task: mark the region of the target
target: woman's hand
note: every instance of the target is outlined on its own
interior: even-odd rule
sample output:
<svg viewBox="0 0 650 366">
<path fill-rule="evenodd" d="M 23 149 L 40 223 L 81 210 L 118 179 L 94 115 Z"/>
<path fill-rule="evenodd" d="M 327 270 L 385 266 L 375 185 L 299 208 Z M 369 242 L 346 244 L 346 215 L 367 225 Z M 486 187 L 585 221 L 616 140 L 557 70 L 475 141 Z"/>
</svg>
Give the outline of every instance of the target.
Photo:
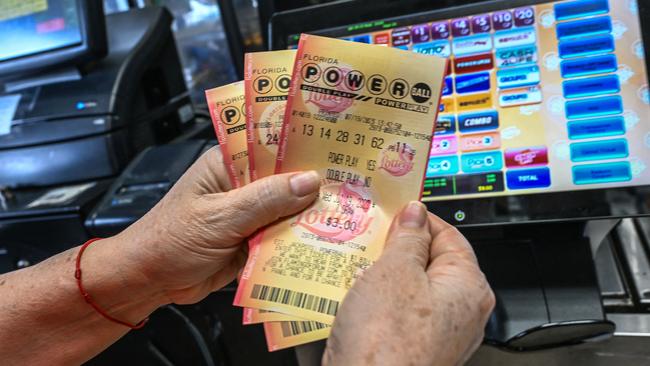
<svg viewBox="0 0 650 366">
<path fill-rule="evenodd" d="M 204 154 L 185 174 L 162 200 L 144 217 L 115 238 L 108 239 L 126 247 L 125 253 L 131 258 L 151 285 L 159 288 L 169 302 L 182 304 L 196 302 L 232 281 L 245 262 L 245 240 L 260 228 L 281 218 L 298 212 L 310 205 L 317 196 L 320 182 L 316 172 L 282 174 L 264 178 L 238 189 L 231 189 L 226 169 L 219 148 L 213 148 Z"/>
<path fill-rule="evenodd" d="M 472 249 L 468 242 L 455 228 L 432 214 L 428 214 L 421 203 L 413 202 L 406 207 L 394 221 L 388 235 L 385 249 L 379 260 L 358 279 L 344 300 L 336 318 L 323 359 L 323 365 L 456 365 L 464 363 L 481 344 L 485 325 L 495 303 L 494 295 L 479 267 Z"/>
</svg>

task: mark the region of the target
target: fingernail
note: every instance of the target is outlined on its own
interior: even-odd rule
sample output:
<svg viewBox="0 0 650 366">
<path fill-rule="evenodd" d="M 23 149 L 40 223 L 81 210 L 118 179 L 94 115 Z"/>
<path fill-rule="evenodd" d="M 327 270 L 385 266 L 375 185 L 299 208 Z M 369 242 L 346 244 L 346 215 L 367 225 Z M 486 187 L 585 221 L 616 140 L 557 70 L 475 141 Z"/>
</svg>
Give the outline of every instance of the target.
<svg viewBox="0 0 650 366">
<path fill-rule="evenodd" d="M 411 201 L 407 206 L 401 213 L 399 218 L 399 222 L 401 226 L 411 228 L 418 228 L 423 227 L 425 223 L 427 218 L 426 209 L 422 203 L 418 201 Z"/>
<path fill-rule="evenodd" d="M 293 194 L 299 197 L 302 197 L 312 193 L 318 190 L 320 186 L 320 177 L 316 171 L 309 171 L 296 174 L 290 177 L 290 187 Z"/>
</svg>

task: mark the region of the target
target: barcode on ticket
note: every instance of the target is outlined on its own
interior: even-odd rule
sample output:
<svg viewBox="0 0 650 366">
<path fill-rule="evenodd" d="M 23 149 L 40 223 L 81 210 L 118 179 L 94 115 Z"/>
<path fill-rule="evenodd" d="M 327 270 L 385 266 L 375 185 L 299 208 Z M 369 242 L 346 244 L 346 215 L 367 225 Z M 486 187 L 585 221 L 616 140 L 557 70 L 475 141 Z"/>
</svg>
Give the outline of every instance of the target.
<svg viewBox="0 0 650 366">
<path fill-rule="evenodd" d="M 338 310 L 339 302 L 334 300 L 321 297 L 304 293 L 281 288 L 264 285 L 255 284 L 251 294 L 251 298 L 261 300 L 279 303 L 313 311 L 320 313 L 335 316 Z"/>
<path fill-rule="evenodd" d="M 298 335 L 330 327 L 327 325 L 319 322 L 311 321 L 287 321 L 285 322 L 281 322 L 281 326 L 282 332 L 283 337 L 289 337 Z"/>
</svg>

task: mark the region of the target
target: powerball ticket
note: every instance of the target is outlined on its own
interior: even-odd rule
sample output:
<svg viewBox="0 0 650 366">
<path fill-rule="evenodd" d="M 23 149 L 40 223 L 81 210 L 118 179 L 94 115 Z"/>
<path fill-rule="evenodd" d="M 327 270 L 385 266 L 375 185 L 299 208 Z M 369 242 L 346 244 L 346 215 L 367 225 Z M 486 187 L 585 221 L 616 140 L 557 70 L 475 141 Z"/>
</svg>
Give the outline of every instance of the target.
<svg viewBox="0 0 650 366">
<path fill-rule="evenodd" d="M 328 338 L 331 331 L 331 326 L 319 322 L 311 321 L 285 321 L 281 322 L 268 322 L 264 323 L 264 328 L 267 345 L 269 351 L 274 351 L 298 345 L 312 342 Z"/>
<path fill-rule="evenodd" d="M 246 126 L 249 168 L 251 180 L 256 180 L 273 174 L 277 152 L 277 145 L 283 119 L 287 96 L 290 85 L 291 70 L 295 56 L 295 51 L 282 51 L 247 53 L 245 57 L 245 72 Z M 243 314 L 243 324 L 254 324 L 269 321 L 276 321 L 291 320 L 296 318 L 285 314 L 249 308 L 245 308 Z M 254 245 L 255 238 L 253 238 L 250 245 Z"/>
<path fill-rule="evenodd" d="M 205 92 L 209 110 L 219 143 L 231 183 L 234 188 L 240 187 L 248 183 L 250 179 L 248 164 L 248 156 L 246 136 L 245 102 L 244 91 L 244 83 L 240 81 L 220 87 L 207 90 Z"/>
<path fill-rule="evenodd" d="M 292 50 L 248 53 L 245 56 L 245 90 L 247 110 L 246 116 L 248 149 L 249 153 L 249 164 L 252 181 L 273 174 L 278 147 L 278 141 L 282 126 L 287 96 L 289 91 L 291 74 L 296 51 Z"/>
<path fill-rule="evenodd" d="M 276 311 L 327 324 L 332 324 L 340 303 L 356 278 L 379 257 L 392 218 L 409 201 L 420 198 L 447 63 L 445 59 L 387 48 L 302 34 L 296 56 L 275 169 L 276 173 L 315 169 L 321 174 L 322 184 L 319 197 L 314 204 L 300 214 L 281 220 L 263 230 L 259 236 L 260 244 L 252 247 L 235 298 L 235 305 Z"/>
<path fill-rule="evenodd" d="M 290 80 L 296 52 L 292 50 L 280 51 L 248 53 L 245 57 L 245 80 L 247 139 L 249 155 L 249 163 L 251 179 L 256 180 L 273 174 L 277 155 L 279 137 L 284 117 L 286 101 L 290 86 Z M 266 337 L 269 348 L 275 350 L 326 338 L 329 334 L 329 327 L 319 324 L 312 326 L 307 322 L 294 316 L 272 311 L 250 308 L 243 308 L 243 325 L 267 322 L 274 322 L 265 326 Z M 255 247 L 257 238 L 253 237 L 250 242 L 250 246 Z M 287 329 L 298 329 L 302 332 L 288 332 Z"/>
</svg>

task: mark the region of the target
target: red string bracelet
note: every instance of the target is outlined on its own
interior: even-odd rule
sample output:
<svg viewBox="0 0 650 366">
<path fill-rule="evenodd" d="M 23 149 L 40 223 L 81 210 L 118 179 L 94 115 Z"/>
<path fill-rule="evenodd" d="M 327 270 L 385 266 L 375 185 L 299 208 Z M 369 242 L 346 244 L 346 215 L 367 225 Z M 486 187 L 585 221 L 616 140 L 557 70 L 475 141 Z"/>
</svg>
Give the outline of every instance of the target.
<svg viewBox="0 0 650 366">
<path fill-rule="evenodd" d="M 111 316 L 105 311 L 96 304 L 88 293 L 87 293 L 82 284 L 82 272 L 80 266 L 82 256 L 86 248 L 91 244 L 102 239 L 100 238 L 95 238 L 89 240 L 81 246 L 76 259 L 75 273 L 74 275 L 80 292 L 85 301 L 92 307 L 101 315 L 105 318 L 113 322 L 123 325 L 132 329 L 141 329 L 147 322 L 150 318 L 146 318 L 135 325 L 115 318 Z"/>
</svg>

